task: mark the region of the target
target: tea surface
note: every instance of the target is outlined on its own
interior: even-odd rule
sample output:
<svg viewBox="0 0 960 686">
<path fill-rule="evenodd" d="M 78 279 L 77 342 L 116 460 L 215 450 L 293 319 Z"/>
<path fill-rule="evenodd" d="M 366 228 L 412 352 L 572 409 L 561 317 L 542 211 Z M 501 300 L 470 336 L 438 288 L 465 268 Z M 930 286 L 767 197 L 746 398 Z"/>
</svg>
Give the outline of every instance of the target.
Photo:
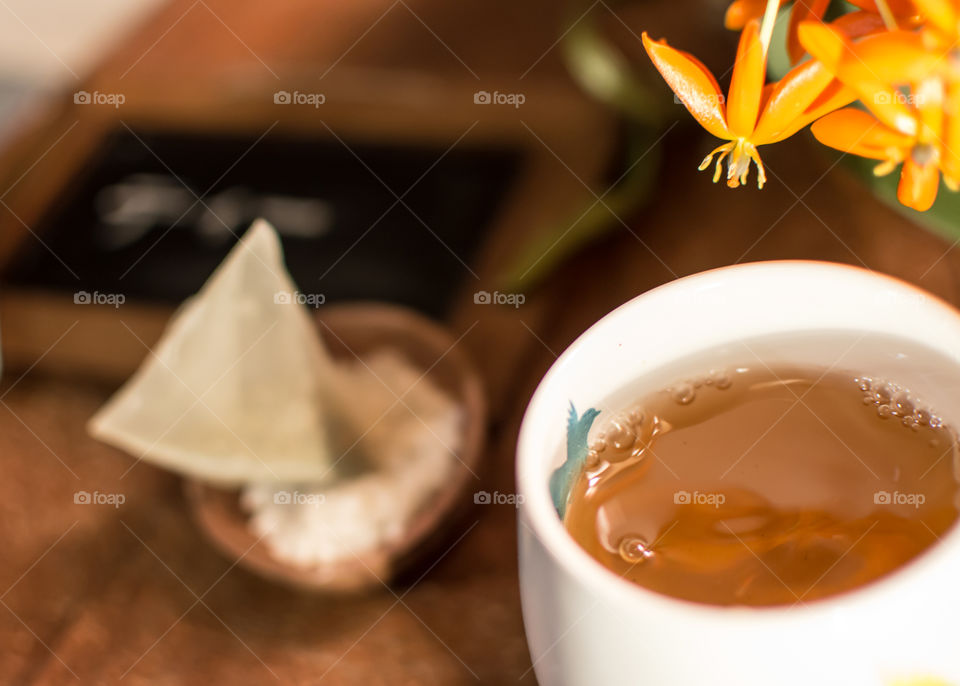
<svg viewBox="0 0 960 686">
<path fill-rule="evenodd" d="M 585 469 L 571 492 L 565 519 L 567 530 L 593 557 L 617 574 L 665 595 L 716 605 L 788 605 L 827 597 L 864 585 L 895 570 L 934 544 L 958 517 L 958 456 L 954 429 L 895 384 L 834 372 L 782 367 L 741 368 L 705 376 L 652 394 L 599 426 Z"/>
</svg>

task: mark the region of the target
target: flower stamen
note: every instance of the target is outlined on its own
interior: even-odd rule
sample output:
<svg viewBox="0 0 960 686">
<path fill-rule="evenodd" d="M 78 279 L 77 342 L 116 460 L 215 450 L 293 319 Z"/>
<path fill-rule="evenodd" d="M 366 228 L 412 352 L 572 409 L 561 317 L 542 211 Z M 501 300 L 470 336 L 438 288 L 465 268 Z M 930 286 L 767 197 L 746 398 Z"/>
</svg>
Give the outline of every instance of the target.
<svg viewBox="0 0 960 686">
<path fill-rule="evenodd" d="M 757 183 L 758 189 L 762 189 L 766 181 L 765 169 L 761 159 L 754 145 L 748 143 L 746 147 L 747 153 L 756 165 L 758 172 Z"/>
<path fill-rule="evenodd" d="M 736 188 L 747 183 L 751 161 L 756 165 L 758 172 L 757 182 L 758 188 L 762 189 L 766 181 L 765 168 L 754 144 L 742 138 L 720 145 L 710 152 L 703 160 L 699 166 L 700 171 L 707 169 L 713 161 L 714 156 L 719 155 L 716 160 L 713 178 L 714 183 L 718 182 L 723 172 L 722 168 L 724 160 L 727 160 L 726 182 L 730 188 Z"/>
<path fill-rule="evenodd" d="M 722 162 L 734 147 L 735 143 L 733 140 L 717 147 L 708 154 L 699 165 L 698 170 L 701 171 L 709 167 L 714 156 L 718 153 L 721 153 L 716 163 L 713 179 L 714 184 L 718 181 L 722 172 Z"/>
<path fill-rule="evenodd" d="M 749 170 L 750 159 L 744 152 L 744 141 L 741 137 L 737 142 L 728 162 L 727 177 L 727 185 L 731 188 L 736 188 L 741 185 L 745 184 Z"/>
<path fill-rule="evenodd" d="M 874 176 L 881 177 L 888 175 L 903 161 L 903 154 L 898 148 L 891 148 L 886 151 L 888 158 L 873 168 L 873 172 Z"/>
</svg>

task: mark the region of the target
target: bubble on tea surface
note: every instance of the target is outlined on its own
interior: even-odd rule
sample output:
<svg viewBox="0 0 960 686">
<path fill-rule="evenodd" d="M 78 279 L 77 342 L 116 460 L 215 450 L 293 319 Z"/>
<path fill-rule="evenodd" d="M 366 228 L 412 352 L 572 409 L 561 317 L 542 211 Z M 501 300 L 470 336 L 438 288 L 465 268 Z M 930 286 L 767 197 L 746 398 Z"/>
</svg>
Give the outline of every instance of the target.
<svg viewBox="0 0 960 686">
<path fill-rule="evenodd" d="M 724 390 L 728 388 L 732 385 L 732 379 L 729 373 L 725 370 L 711 370 L 709 377 L 713 385 L 720 390 Z"/>
<path fill-rule="evenodd" d="M 611 421 L 607 429 L 607 440 L 616 450 L 624 450 L 631 447 L 636 440 L 636 435 L 631 424 L 623 418 L 617 417 Z"/>
<path fill-rule="evenodd" d="M 690 404 L 694 399 L 696 394 L 693 385 L 688 383 L 680 383 L 670 389 L 671 395 L 675 402 L 682 405 Z"/>
<path fill-rule="evenodd" d="M 633 535 L 627 535 L 621 539 L 618 548 L 619 554 L 624 561 L 630 564 L 637 564 L 646 561 L 654 556 L 654 552 L 650 546 L 641 538 Z"/>
<path fill-rule="evenodd" d="M 914 405 L 909 396 L 906 392 L 902 391 L 894 395 L 894 404 L 900 416 L 906 417 L 913 414 L 915 410 Z"/>
<path fill-rule="evenodd" d="M 862 398 L 865 405 L 876 405 L 878 416 L 882 418 L 899 417 L 903 426 L 915 432 L 926 426 L 937 430 L 943 426 L 943 422 L 927 408 L 923 407 L 906 389 L 894 383 L 880 381 L 863 377 L 855 379 L 864 394 Z"/>
<path fill-rule="evenodd" d="M 880 404 L 886 404 L 893 399 L 893 390 L 886 384 L 881 384 L 876 390 L 876 397 Z"/>
<path fill-rule="evenodd" d="M 606 447 L 606 438 L 597 438 L 589 445 L 589 449 L 595 452 L 600 453 L 604 451 Z"/>
</svg>

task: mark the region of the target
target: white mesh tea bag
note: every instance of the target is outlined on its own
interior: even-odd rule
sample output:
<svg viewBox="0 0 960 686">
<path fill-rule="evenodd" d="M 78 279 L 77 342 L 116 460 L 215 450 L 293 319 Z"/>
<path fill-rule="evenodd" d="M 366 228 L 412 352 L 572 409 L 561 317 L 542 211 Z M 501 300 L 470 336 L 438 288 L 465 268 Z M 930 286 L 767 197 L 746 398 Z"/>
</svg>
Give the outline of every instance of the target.
<svg viewBox="0 0 960 686">
<path fill-rule="evenodd" d="M 131 453 L 135 457 L 188 476 L 226 486 L 259 481 L 319 481 L 332 475 L 332 467 L 340 455 L 338 445 L 350 445 L 351 432 L 337 407 L 339 372 L 325 350 L 307 310 L 297 302 L 295 287 L 284 266 L 279 238 L 269 223 L 258 219 L 193 299 L 188 300 L 172 319 L 159 343 L 132 377 L 91 420 L 88 429 L 94 437 Z"/>
</svg>

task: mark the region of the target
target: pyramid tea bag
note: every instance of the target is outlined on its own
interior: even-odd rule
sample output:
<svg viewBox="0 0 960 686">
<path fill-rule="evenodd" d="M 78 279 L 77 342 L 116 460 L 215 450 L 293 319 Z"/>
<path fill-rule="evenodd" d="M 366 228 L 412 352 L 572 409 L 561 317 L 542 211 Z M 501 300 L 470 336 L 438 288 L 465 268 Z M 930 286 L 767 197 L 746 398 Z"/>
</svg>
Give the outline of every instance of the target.
<svg viewBox="0 0 960 686">
<path fill-rule="evenodd" d="M 332 468 L 345 447 L 353 445 L 361 434 L 350 427 L 349 393 L 341 392 L 340 372 L 325 350 L 307 310 L 297 303 L 296 289 L 284 266 L 279 236 L 265 220 L 257 220 L 197 294 L 176 313 L 156 347 L 133 376 L 89 422 L 90 434 L 149 462 L 187 476 L 226 486 L 259 481 L 321 481 L 332 476 Z"/>
</svg>

